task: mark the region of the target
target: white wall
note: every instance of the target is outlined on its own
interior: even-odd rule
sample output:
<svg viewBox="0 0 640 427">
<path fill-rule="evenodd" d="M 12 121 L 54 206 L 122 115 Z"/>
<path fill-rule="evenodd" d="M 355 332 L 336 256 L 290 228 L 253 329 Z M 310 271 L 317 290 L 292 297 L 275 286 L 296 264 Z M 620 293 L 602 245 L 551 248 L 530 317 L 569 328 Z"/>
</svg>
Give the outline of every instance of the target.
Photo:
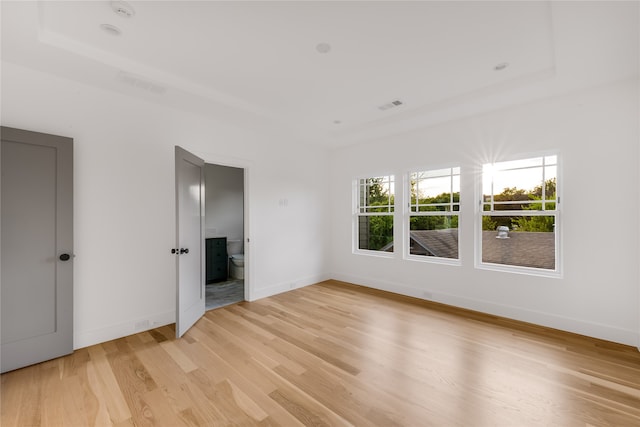
<svg viewBox="0 0 640 427">
<path fill-rule="evenodd" d="M 639 285 L 638 259 L 639 205 L 638 183 L 639 149 L 639 132 L 638 81 L 634 80 L 521 106 L 342 149 L 332 153 L 332 230 L 331 255 L 332 277 L 369 286 L 513 318 L 633 345 L 638 345 Z M 505 160 L 513 156 L 546 150 L 559 150 L 562 164 L 562 258 L 564 278 L 556 279 L 474 269 L 474 212 L 476 197 L 474 193 L 478 166 L 484 162 Z M 411 168 L 444 165 L 459 161 L 462 167 L 462 205 L 460 238 L 462 267 L 402 260 L 400 253 L 391 259 L 352 254 L 352 182 L 354 178 L 391 173 L 401 176 Z"/>
<path fill-rule="evenodd" d="M 149 328 L 175 321 L 175 259 L 169 250 L 175 245 L 174 144 L 197 153 L 212 153 L 205 161 L 214 162 L 223 156 L 248 167 L 251 248 L 250 273 L 251 298 L 257 298 L 325 279 L 325 238 L 328 185 L 323 175 L 327 165 L 327 155 L 303 145 L 216 122 L 214 117 L 197 116 L 80 84 L 11 64 L 2 62 L 2 125 L 65 136 L 74 138 L 75 218 L 74 302 L 75 348 L 82 347 L 133 333 L 140 329 L 140 322 L 149 321 Z M 280 199 L 288 199 L 287 207 L 279 207 Z"/>
<path fill-rule="evenodd" d="M 206 188 L 205 201 L 205 237 L 227 237 L 228 241 L 235 240 L 244 241 L 244 169 L 212 164 L 206 164 L 205 169 Z"/>
<path fill-rule="evenodd" d="M 204 156 L 206 161 L 247 167 L 250 251 L 249 275 L 254 299 L 331 277 L 420 297 L 429 291 L 435 300 L 638 346 L 640 292 L 638 264 L 639 209 L 638 82 L 628 82 L 543 101 L 343 149 L 328 154 L 280 138 L 229 126 L 208 117 L 198 116 L 108 92 L 2 62 L 2 125 L 72 137 L 75 141 L 75 348 L 135 333 L 137 323 L 149 320 L 149 328 L 175 321 L 175 261 L 169 250 L 175 244 L 174 144 Z M 459 161 L 465 170 L 462 192 L 473 195 L 475 177 L 469 172 L 480 163 L 547 149 L 559 149 L 563 163 L 563 280 L 477 270 L 473 266 L 473 199 L 464 197 L 461 229 L 462 267 L 457 267 L 353 255 L 351 251 L 351 185 L 353 177 L 392 172 L 400 175 L 408 169 Z"/>
</svg>

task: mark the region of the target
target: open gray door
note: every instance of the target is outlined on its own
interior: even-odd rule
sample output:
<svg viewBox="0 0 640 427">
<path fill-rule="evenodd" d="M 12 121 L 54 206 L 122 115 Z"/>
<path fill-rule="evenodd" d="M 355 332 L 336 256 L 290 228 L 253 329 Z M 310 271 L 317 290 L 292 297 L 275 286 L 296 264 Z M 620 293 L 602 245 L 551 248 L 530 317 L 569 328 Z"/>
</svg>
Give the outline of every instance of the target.
<svg viewBox="0 0 640 427">
<path fill-rule="evenodd" d="M 1 371 L 5 372 L 58 357 L 73 352 L 73 139 L 3 127 L 1 131 L 1 283 L 0 291 L 1 309 Z"/>
<path fill-rule="evenodd" d="M 203 234 L 205 206 L 204 161 L 176 145 L 175 150 L 176 197 L 176 246 L 174 250 L 176 254 L 177 264 L 177 297 L 176 320 L 176 337 L 180 337 L 199 319 L 204 315 L 206 298 L 205 293 L 205 271 L 204 267 L 205 259 Z"/>
</svg>

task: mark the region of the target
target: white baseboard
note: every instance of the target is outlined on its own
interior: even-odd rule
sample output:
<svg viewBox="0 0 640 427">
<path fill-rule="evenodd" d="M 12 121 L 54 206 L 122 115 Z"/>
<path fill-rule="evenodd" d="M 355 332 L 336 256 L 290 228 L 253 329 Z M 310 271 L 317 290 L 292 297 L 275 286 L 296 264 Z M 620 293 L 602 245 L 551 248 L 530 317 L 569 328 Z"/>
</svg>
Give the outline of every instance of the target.
<svg viewBox="0 0 640 427">
<path fill-rule="evenodd" d="M 173 323 L 175 323 L 175 310 L 165 312 L 130 320 L 102 328 L 81 332 L 76 332 L 74 338 L 74 349 L 78 349 L 101 343 Z M 294 289 L 303 287 L 329 279 L 327 275 L 318 275 L 251 291 L 251 298 L 252 301 L 285 292 Z"/>
<path fill-rule="evenodd" d="M 83 332 L 77 332 L 74 337 L 74 349 L 78 349 L 101 343 L 155 328 L 173 323 L 175 323 L 175 310 L 165 312 L 123 322 L 102 328 Z"/>
<path fill-rule="evenodd" d="M 430 291 L 412 286 L 379 280 L 341 274 L 313 276 L 252 291 L 252 301 L 260 299 L 327 280 L 331 278 L 342 281 L 381 290 L 490 314 L 593 337 L 636 347 L 640 350 L 640 337 L 636 331 L 615 328 L 610 326 L 523 308 L 498 304 L 488 301 L 469 298 L 451 294 Z M 74 339 L 74 350 L 116 339 L 136 333 L 170 324 L 175 322 L 175 311 L 171 310 L 142 318 L 135 319 L 94 330 L 76 333 Z"/>
<path fill-rule="evenodd" d="M 304 287 L 330 279 L 329 276 L 324 274 L 300 279 L 263 288 L 255 289 L 251 290 L 251 301 L 254 301 L 271 296 L 295 289 Z"/>
<path fill-rule="evenodd" d="M 432 301 L 449 305 L 481 312 L 552 328 L 636 347 L 640 348 L 640 338 L 637 331 L 621 329 L 607 325 L 519 307 L 499 304 L 488 301 L 439 292 L 435 292 L 407 285 L 392 282 L 341 274 L 332 274 L 334 279 L 385 291 Z"/>
</svg>

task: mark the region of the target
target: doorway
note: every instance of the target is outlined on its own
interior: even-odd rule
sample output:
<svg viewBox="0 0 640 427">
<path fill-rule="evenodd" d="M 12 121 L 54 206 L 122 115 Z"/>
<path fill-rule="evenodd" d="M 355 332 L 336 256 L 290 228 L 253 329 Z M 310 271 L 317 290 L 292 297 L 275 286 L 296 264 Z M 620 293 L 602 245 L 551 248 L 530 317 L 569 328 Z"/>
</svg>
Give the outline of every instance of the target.
<svg viewBox="0 0 640 427">
<path fill-rule="evenodd" d="M 206 296 L 205 309 L 210 310 L 245 300 L 245 290 L 246 276 L 244 254 L 245 231 L 244 226 L 245 220 L 245 170 L 241 168 L 215 164 L 205 163 L 205 225 L 204 230 L 206 258 L 206 281 L 205 292 Z"/>
</svg>

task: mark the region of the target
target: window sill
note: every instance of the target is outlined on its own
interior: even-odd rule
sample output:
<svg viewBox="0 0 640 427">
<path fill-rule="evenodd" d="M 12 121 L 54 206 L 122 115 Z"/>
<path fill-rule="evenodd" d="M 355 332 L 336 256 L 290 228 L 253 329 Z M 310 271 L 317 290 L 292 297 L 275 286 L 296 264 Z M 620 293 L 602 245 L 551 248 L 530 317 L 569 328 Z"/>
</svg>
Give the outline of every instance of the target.
<svg viewBox="0 0 640 427">
<path fill-rule="evenodd" d="M 439 257 L 428 256 L 412 255 L 406 255 L 405 260 L 425 263 L 445 265 L 456 266 L 461 266 L 462 264 L 460 259 L 445 258 Z"/>
<path fill-rule="evenodd" d="M 509 273 L 517 274 L 558 279 L 562 279 L 562 273 L 558 270 L 547 270 L 536 268 L 511 266 L 499 264 L 483 263 L 476 263 L 475 267 L 476 269 Z"/>
<path fill-rule="evenodd" d="M 353 251 L 354 256 L 355 255 L 359 255 L 375 257 L 382 258 L 395 258 L 395 252 L 389 252 L 381 251 L 369 250 L 357 249 Z"/>
</svg>

